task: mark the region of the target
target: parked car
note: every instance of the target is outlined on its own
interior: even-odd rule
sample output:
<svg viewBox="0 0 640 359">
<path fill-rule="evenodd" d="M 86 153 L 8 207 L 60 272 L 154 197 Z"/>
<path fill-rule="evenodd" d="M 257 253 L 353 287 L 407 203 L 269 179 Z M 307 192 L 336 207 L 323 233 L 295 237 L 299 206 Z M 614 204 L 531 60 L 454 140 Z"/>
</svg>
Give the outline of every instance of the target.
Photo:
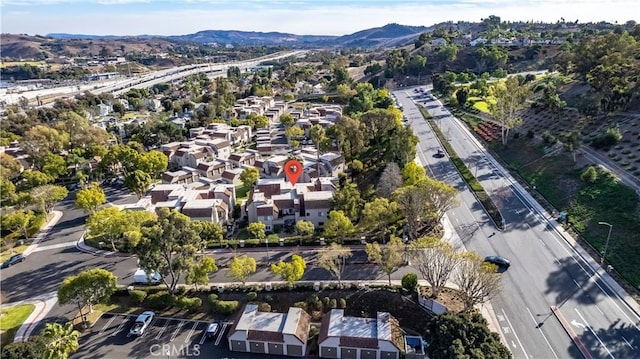
<svg viewBox="0 0 640 359">
<path fill-rule="evenodd" d="M 160 283 L 162 279 L 162 278 L 160 274 L 156 272 L 148 274 L 142 269 L 138 268 L 134 274 L 133 277 L 135 283 L 144 284 L 151 284 L 151 285 Z"/>
<path fill-rule="evenodd" d="M 26 258 L 23 254 L 19 253 L 21 254 L 16 254 L 12 256 L 8 259 L 3 262 L 0 267 L 3 268 L 7 268 L 11 266 L 20 262 L 23 262 Z"/>
<path fill-rule="evenodd" d="M 206 330 L 206 338 L 211 339 L 213 339 L 218 332 L 220 326 L 218 322 L 213 322 L 209 324 Z"/>
<path fill-rule="evenodd" d="M 500 268 L 504 268 L 506 269 L 510 267 L 510 261 L 507 259 L 503 257 L 499 256 L 486 256 L 484 260 L 485 262 L 493 264 L 499 267 Z"/>
<path fill-rule="evenodd" d="M 145 311 L 137 317 L 133 327 L 130 330 L 130 335 L 139 336 L 143 335 L 145 330 L 150 324 L 155 316 L 155 313 L 152 311 Z"/>
</svg>

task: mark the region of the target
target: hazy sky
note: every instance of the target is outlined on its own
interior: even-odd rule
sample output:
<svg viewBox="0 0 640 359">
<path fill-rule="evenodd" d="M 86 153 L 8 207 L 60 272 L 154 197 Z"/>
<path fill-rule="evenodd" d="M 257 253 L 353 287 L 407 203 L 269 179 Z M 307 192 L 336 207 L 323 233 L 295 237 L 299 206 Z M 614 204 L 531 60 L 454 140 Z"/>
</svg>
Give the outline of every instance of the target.
<svg viewBox="0 0 640 359">
<path fill-rule="evenodd" d="M 103 35 L 138 35 L 142 34 L 175 35 L 192 33 L 203 30 L 277 31 L 297 34 L 332 35 L 342 35 L 391 23 L 428 26 L 443 21 L 477 21 L 490 15 L 500 16 L 504 20 L 528 20 L 554 22 L 564 17 L 566 21 L 606 21 L 623 23 L 640 15 L 640 0 L 634 0 L 376 0 L 300 0 L 296 1 L 276 0 L 0 0 L 1 22 L 1 33 L 43 34 L 58 32 Z"/>
</svg>

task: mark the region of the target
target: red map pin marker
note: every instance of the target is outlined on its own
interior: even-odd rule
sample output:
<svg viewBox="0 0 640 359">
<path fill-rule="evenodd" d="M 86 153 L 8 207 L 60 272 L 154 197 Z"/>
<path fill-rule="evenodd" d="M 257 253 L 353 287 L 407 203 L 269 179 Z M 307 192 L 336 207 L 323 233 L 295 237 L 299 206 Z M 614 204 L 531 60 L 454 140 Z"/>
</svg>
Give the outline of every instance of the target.
<svg viewBox="0 0 640 359">
<path fill-rule="evenodd" d="M 287 177 L 292 185 L 293 187 L 296 184 L 303 171 L 303 167 L 301 163 L 299 161 L 295 160 L 290 160 L 285 163 L 284 171 Z"/>
</svg>

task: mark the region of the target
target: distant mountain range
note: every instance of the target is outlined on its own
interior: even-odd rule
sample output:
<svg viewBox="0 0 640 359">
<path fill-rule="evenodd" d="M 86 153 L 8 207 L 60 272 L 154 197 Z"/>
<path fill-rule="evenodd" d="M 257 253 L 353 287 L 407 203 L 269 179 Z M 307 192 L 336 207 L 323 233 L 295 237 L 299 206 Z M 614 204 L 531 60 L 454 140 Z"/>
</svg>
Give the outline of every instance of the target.
<svg viewBox="0 0 640 359">
<path fill-rule="evenodd" d="M 430 31 L 432 27 L 414 26 L 409 26 L 397 24 L 389 24 L 384 26 L 360 31 L 352 34 L 341 36 L 299 35 L 276 32 L 257 32 L 218 30 L 205 30 L 193 34 L 164 36 L 154 35 L 121 36 L 107 35 L 103 36 L 97 35 L 54 33 L 48 34 L 47 37 L 58 39 L 112 40 L 127 39 L 147 39 L 151 38 L 203 44 L 236 45 L 283 45 L 292 47 L 388 47 L 402 45 L 411 42 L 423 32 Z"/>
</svg>

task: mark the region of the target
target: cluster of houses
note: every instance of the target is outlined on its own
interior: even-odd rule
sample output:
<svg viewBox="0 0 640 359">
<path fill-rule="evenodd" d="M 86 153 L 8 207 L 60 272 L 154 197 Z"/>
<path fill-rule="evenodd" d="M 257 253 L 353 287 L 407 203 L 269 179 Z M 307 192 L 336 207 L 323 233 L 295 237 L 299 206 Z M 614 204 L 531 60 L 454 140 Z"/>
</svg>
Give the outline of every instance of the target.
<svg viewBox="0 0 640 359">
<path fill-rule="evenodd" d="M 387 312 L 378 312 L 376 318 L 366 318 L 346 316 L 343 309 L 334 309 L 323 315 L 318 340 L 318 354 L 320 358 L 361 359 L 399 359 L 401 352 L 407 353 L 408 357 L 414 359 L 426 358 L 420 340 L 420 349 L 410 342 L 413 337 L 405 337 L 396 319 Z M 302 357 L 306 356 L 311 317 L 303 310 L 294 306 L 287 313 L 259 312 L 257 304 L 247 304 L 231 328 L 227 337 L 231 351 Z"/>
<path fill-rule="evenodd" d="M 234 216 L 233 210 L 240 210 L 236 217 L 246 216 L 249 222 L 264 222 L 269 233 L 279 227 L 293 226 L 300 218 L 312 222 L 316 228 L 322 228 L 330 210 L 330 203 L 336 188 L 338 175 L 345 170 L 344 156 L 335 151 L 320 153 L 310 143 L 291 153 L 291 148 L 285 138 L 283 143 L 277 141 L 281 135 L 280 116 L 289 112 L 306 134 L 313 125 L 331 126 L 341 115 L 341 109 L 335 105 L 317 106 L 300 110 L 288 109 L 286 105 L 264 97 L 252 97 L 238 101 L 234 110 L 239 117 L 254 114 L 267 116 L 270 125 L 268 129 L 260 130 L 254 134 L 250 126 L 233 127 L 226 124 L 216 123 L 189 130 L 190 141 L 162 144 L 159 150 L 168 157 L 168 169 L 162 176 L 162 183 L 153 187 L 148 196 L 124 208 L 154 211 L 162 207 L 174 208 L 195 220 L 205 220 L 223 225 L 229 224 Z M 243 171 L 251 167 L 257 169 L 260 177 L 243 206 L 237 207 L 235 187 L 243 183 L 240 178 Z M 304 171 L 294 186 L 285 178 L 284 165 L 293 156 L 303 164 Z"/>
</svg>

